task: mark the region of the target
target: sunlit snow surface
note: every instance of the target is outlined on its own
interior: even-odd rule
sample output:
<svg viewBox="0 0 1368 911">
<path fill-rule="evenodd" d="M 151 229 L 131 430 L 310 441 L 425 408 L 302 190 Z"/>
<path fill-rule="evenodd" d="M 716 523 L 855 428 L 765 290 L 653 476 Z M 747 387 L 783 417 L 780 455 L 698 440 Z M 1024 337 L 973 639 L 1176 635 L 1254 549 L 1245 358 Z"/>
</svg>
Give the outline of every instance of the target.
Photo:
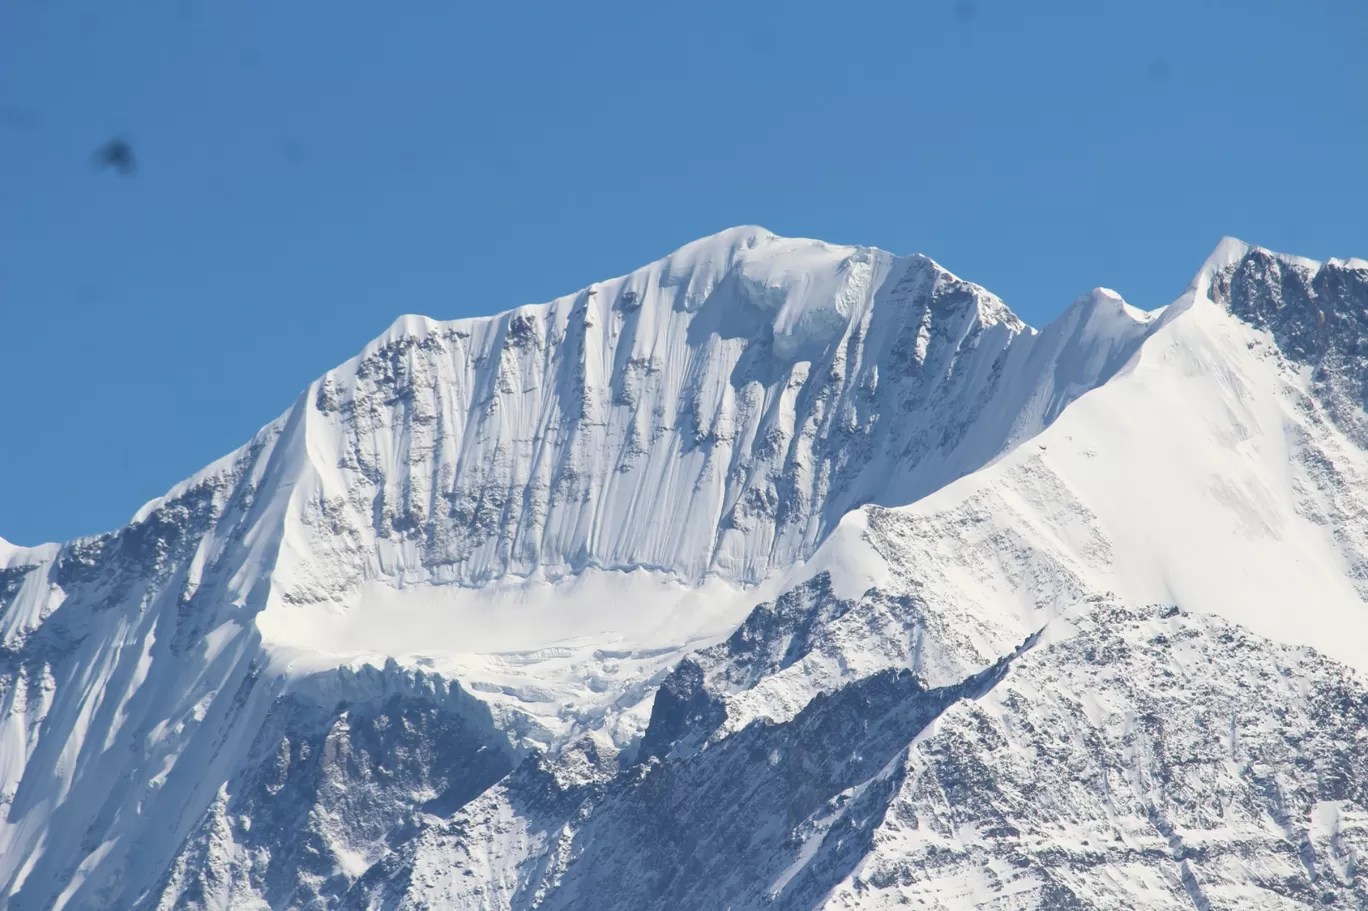
<svg viewBox="0 0 1368 911">
<path fill-rule="evenodd" d="M 353 602 L 344 606 L 319 604 L 266 611 L 258 620 L 266 645 L 286 674 L 309 672 L 335 664 L 384 663 L 387 657 L 454 678 L 498 710 L 502 718 L 523 714 L 536 722 L 524 735 L 527 743 L 548 749 L 577 733 L 602 732 L 620 749 L 644 732 L 654 686 L 688 650 L 725 638 L 753 605 L 758 590 L 740 588 L 714 578 L 692 587 L 657 572 L 589 570 L 554 583 L 522 580 L 481 590 L 424 583 L 400 590 L 376 583 L 364 583 Z"/>
<path fill-rule="evenodd" d="M 646 267 L 552 302 L 478 320 L 406 318 L 320 381 L 250 443 L 143 508 L 125 530 L 64 545 L 0 546 L 0 890 L 11 907 L 899 907 L 1117 907 L 1142 894 L 1145 907 L 1356 907 L 1367 781 L 1349 710 L 1326 716 L 1328 698 L 1361 708 L 1368 661 L 1368 420 L 1362 412 L 1368 353 L 1368 264 L 1280 257 L 1227 239 L 1173 305 L 1148 314 L 1097 288 L 1037 333 L 993 296 L 927 260 L 734 228 Z M 1284 758 L 1315 753 L 1315 775 Z M 1175 750 L 1198 771 L 1169 774 Z M 1051 746 L 1061 724 L 1077 752 Z"/>
</svg>

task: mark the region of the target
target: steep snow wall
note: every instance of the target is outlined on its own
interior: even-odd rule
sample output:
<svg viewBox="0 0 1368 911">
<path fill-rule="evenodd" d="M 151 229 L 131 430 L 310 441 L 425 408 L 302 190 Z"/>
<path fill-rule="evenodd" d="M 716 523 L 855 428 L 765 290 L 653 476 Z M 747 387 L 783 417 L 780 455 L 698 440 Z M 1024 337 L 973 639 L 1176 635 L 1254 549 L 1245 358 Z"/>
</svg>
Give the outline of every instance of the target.
<svg viewBox="0 0 1368 911">
<path fill-rule="evenodd" d="M 747 585 L 810 555 L 844 513 L 863 502 L 906 503 L 985 463 L 1046 424 L 1072 399 L 1116 371 L 1148 329 L 1149 319 L 1103 291 L 1085 298 L 1045 334 L 1028 329 L 993 296 L 921 258 L 777 237 L 746 227 L 697 242 L 642 270 L 543 305 L 520 308 L 495 318 L 444 323 L 406 316 L 360 355 L 322 378 L 296 408 L 306 431 L 309 471 L 296 495 L 289 580 L 280 595 L 294 603 L 338 599 L 364 579 L 480 585 L 509 576 L 554 578 L 589 567 L 659 569 L 695 585 L 708 575 Z"/>
<path fill-rule="evenodd" d="M 780 238 L 748 227 L 703 240 L 631 275 L 493 318 L 442 323 L 410 316 L 315 385 L 250 443 L 146 506 L 126 529 L 57 546 L 0 546 L 0 886 L 10 908 L 339 903 L 369 876 L 404 869 L 398 850 L 537 746 L 548 750 L 547 833 L 571 824 L 557 802 L 565 781 L 596 781 L 640 750 L 668 764 L 754 723 L 783 725 L 804 716 L 834 725 L 833 762 L 858 734 L 859 721 L 810 704 L 851 687 L 851 706 L 933 689 L 945 697 L 1010 654 L 1050 617 L 1113 589 L 1133 598 L 1191 601 L 1276 637 L 1334 650 L 1335 623 L 1357 624 L 1368 557 L 1358 369 L 1368 285 L 1361 262 L 1316 264 L 1226 242 L 1184 297 L 1161 313 L 1141 314 L 1104 289 L 1085 296 L 1042 333 L 1027 328 L 994 297 L 922 258 Z M 649 717 L 656 688 L 693 646 L 716 647 L 758 599 L 788 599 L 740 629 L 740 652 L 768 661 L 733 672 L 700 651 L 697 693 L 672 678 L 670 693 L 701 700 L 716 728 L 672 733 Z M 536 635 L 521 642 L 430 620 L 455 605 L 463 619 L 518 606 Z M 537 852 L 572 848 L 574 834 L 499 844 L 484 873 L 561 860 Z M 360 614 L 383 624 L 391 609 L 413 638 L 353 644 L 339 628 Z M 298 817 L 303 854 L 277 832 L 251 830 Z M 501 833 L 530 824 L 491 797 Z M 458 892 L 487 896 L 490 883 L 473 872 Z M 783 732 L 749 735 L 786 755 Z M 831 592 L 805 598 L 825 566 Z M 802 871 L 796 867 L 773 881 L 783 893 Z M 746 636 L 783 635 L 760 650 Z M 916 733 L 899 720 L 893 741 Z"/>
</svg>

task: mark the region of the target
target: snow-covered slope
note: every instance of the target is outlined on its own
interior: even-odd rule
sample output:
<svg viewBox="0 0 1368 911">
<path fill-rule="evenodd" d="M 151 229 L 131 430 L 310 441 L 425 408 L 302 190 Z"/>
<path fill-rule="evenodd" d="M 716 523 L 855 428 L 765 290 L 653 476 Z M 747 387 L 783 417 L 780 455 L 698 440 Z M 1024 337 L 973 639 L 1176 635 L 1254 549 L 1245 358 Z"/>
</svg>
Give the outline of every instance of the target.
<svg viewBox="0 0 1368 911">
<path fill-rule="evenodd" d="M 1174 305 L 1146 314 L 1099 288 L 1037 333 L 994 297 L 928 261 L 739 228 L 702 240 L 630 275 L 495 317 L 444 323 L 410 316 L 320 381 L 250 443 L 144 508 L 124 530 L 59 546 L 0 546 L 0 888 L 12 908 L 257 907 L 936 907 L 1145 907 L 1360 907 L 1368 772 L 1361 733 L 1368 655 L 1368 435 L 1368 263 L 1297 260 L 1225 240 Z"/>
<path fill-rule="evenodd" d="M 642 270 L 540 306 L 523 307 L 496 318 L 443 323 L 406 316 L 356 358 L 320 379 L 291 415 L 302 423 L 309 463 L 297 504 L 303 554 L 282 597 L 296 604 L 343 598 L 362 579 L 480 584 L 511 576 L 555 578 L 589 567 L 660 569 L 692 584 L 709 575 L 748 584 L 809 555 L 846 511 L 865 501 L 908 502 L 983 464 L 1052 419 L 1066 403 L 1116 370 L 1143 334 L 1147 318 L 1098 291 L 1044 336 L 1028 330 L 998 299 L 920 256 L 896 258 L 876 250 L 783 239 L 746 227 L 697 242 Z"/>
</svg>

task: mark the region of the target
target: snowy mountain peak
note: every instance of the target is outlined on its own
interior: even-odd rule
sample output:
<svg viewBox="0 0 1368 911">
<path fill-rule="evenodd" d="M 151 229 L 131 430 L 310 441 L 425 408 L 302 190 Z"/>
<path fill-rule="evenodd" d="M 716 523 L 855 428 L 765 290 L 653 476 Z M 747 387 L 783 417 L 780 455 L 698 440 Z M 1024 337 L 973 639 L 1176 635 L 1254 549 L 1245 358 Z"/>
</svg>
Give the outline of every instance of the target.
<svg viewBox="0 0 1368 911">
<path fill-rule="evenodd" d="M 1056 321 L 1060 323 L 1086 323 L 1096 319 L 1118 318 L 1131 323 L 1146 323 L 1157 317 L 1163 311 L 1146 311 L 1128 304 L 1119 293 L 1109 288 L 1099 287 L 1076 299 Z"/>
<path fill-rule="evenodd" d="M 1361 444 L 1368 441 L 1368 423 L 1363 414 L 1368 377 L 1368 262 L 1354 259 L 1321 261 L 1275 253 L 1256 246 L 1228 244 L 1214 264 L 1209 264 L 1207 297 L 1245 323 L 1269 333 L 1280 354 L 1294 364 L 1310 370 L 1310 394 L 1321 404 L 1329 418 Z"/>
<path fill-rule="evenodd" d="M 438 322 L 410 316 L 318 383 L 304 406 L 310 468 L 295 495 L 304 527 L 357 527 L 334 579 L 348 587 L 360 578 L 481 584 L 507 576 L 557 578 L 586 567 L 660 569 L 694 583 L 708 575 L 749 584 L 812 553 L 843 514 L 863 502 L 905 502 L 994 457 L 1115 366 L 1109 360 L 1083 367 L 1066 392 L 1054 389 L 1053 358 L 1076 357 L 1068 347 L 1041 341 L 998 298 L 920 256 L 899 257 L 874 249 L 779 237 L 759 228 L 736 228 L 688 245 L 654 264 L 542 305 L 521 307 L 492 318 Z M 1108 328 L 1123 349 L 1143 321 L 1134 318 Z M 341 590 L 312 583 L 292 599 L 331 598 Z M 660 525 L 661 515 L 689 515 L 688 521 Z"/>
<path fill-rule="evenodd" d="M 1223 236 L 1210 255 L 1206 258 L 1194 281 L 1194 285 L 1201 276 L 1210 276 L 1229 268 L 1245 258 L 1256 247 L 1240 239 L 1232 236 Z"/>
<path fill-rule="evenodd" d="M 1301 256 L 1276 252 L 1232 237 L 1224 237 L 1208 258 L 1189 287 L 1203 286 L 1213 288 L 1212 297 L 1220 302 L 1228 302 L 1216 295 L 1229 295 L 1228 284 L 1237 273 L 1243 273 L 1246 281 L 1282 283 L 1285 275 L 1307 281 L 1328 270 L 1333 274 L 1357 275 L 1368 270 L 1368 261 L 1356 258 L 1341 259 L 1333 258 L 1321 261 Z"/>
<path fill-rule="evenodd" d="M 923 257 L 796 239 L 745 226 L 702 239 L 627 275 L 490 317 L 444 321 L 409 315 L 315 383 L 248 443 L 143 507 L 125 529 L 64 544 L 21 549 L 0 540 L 0 906 L 27 908 L 698 908 L 1067 907 L 1362 907 L 1368 900 L 1368 750 L 1360 739 L 1368 662 L 1368 263 L 1287 258 L 1227 238 L 1174 305 L 1147 314 L 1098 287 L 1036 332 L 993 295 Z"/>
<path fill-rule="evenodd" d="M 1224 236 L 1204 262 L 1189 287 L 1194 286 L 1203 280 L 1230 270 L 1251 256 L 1278 261 L 1287 265 L 1311 271 L 1318 269 L 1323 263 L 1306 257 L 1278 252 L 1253 244 L 1232 236 Z"/>
</svg>

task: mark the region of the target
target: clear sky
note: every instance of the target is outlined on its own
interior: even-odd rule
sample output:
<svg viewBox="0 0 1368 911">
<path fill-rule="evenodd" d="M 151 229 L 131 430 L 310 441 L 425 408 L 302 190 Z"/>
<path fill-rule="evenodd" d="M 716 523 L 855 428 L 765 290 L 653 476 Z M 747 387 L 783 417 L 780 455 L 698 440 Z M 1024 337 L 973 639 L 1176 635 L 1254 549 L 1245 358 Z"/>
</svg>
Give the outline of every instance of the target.
<svg viewBox="0 0 1368 911">
<path fill-rule="evenodd" d="M 246 440 L 309 383 L 408 311 L 443 318 L 489 313 L 555 296 L 643 264 L 692 239 L 736 224 L 926 255 L 1001 295 L 1024 319 L 1041 326 L 1091 286 L 1107 285 L 1146 309 L 1175 298 L 1223 233 L 1312 258 L 1368 254 L 1368 6 L 1364 0 L 1152 0 L 1144 3 L 1038 0 L 908 0 L 858 3 L 582 0 L 574 3 L 353 2 L 9 0 L 0 4 L 0 362 L 0 536 L 29 545 L 118 527 L 145 501 Z M 136 175 L 92 167 L 94 150 L 120 135 L 136 155 Z"/>
</svg>

